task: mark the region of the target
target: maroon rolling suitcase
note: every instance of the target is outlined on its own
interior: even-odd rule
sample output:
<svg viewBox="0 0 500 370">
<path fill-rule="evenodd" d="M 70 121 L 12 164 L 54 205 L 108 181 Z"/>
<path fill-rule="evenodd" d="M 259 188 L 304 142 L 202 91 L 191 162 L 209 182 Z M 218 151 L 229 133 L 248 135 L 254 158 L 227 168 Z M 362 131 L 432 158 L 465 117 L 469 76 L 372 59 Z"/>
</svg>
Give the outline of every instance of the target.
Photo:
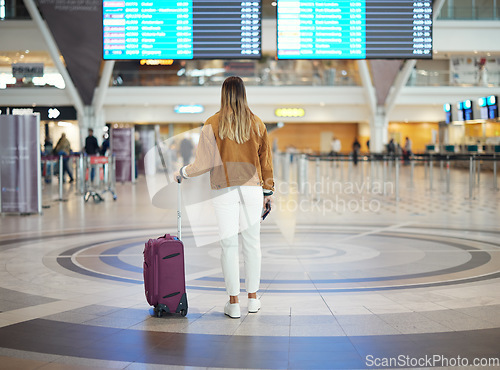
<svg viewBox="0 0 500 370">
<path fill-rule="evenodd" d="M 167 234 L 156 239 L 151 239 L 145 244 L 144 255 L 144 265 L 143 270 L 146 299 L 150 305 L 154 306 L 154 310 L 157 316 L 161 317 L 163 312 L 168 313 L 179 313 L 183 316 L 187 315 L 188 307 L 185 283 L 184 248 L 182 241 L 180 240 L 181 234 L 181 199 L 180 180 L 178 180 L 178 202 L 177 219 L 178 237 Z"/>
</svg>

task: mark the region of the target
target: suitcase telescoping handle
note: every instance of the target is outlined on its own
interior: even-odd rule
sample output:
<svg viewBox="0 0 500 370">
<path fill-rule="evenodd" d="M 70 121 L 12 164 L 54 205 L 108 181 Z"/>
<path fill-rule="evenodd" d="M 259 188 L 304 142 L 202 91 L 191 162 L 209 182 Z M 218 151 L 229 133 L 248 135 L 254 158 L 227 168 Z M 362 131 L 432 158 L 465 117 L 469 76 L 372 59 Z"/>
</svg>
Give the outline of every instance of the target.
<svg viewBox="0 0 500 370">
<path fill-rule="evenodd" d="M 181 187 L 182 177 L 178 175 L 176 179 L 177 183 L 178 190 L 177 199 L 177 237 L 181 240 L 182 240 L 181 221 L 181 205 L 182 207 L 181 200 L 182 193 L 181 191 Z"/>
<path fill-rule="evenodd" d="M 177 175 L 176 180 L 178 184 L 177 208 L 177 236 L 180 241 L 181 239 L 181 204 L 181 185 L 182 177 Z M 164 157 L 162 151 L 160 142 L 157 142 L 157 147 L 158 153 L 168 181 L 169 181 L 168 171 Z"/>
</svg>

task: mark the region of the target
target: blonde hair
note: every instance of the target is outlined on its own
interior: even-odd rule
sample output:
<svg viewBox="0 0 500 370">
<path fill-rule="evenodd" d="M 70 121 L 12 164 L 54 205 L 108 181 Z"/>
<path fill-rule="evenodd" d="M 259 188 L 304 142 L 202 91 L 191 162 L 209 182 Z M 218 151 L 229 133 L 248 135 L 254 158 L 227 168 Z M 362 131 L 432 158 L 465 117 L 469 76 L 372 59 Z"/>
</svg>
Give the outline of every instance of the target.
<svg viewBox="0 0 500 370">
<path fill-rule="evenodd" d="M 260 132 L 255 115 L 251 111 L 247 103 L 245 87 L 241 77 L 233 76 L 227 78 L 222 85 L 221 98 L 220 118 L 218 134 L 221 140 L 225 138 L 235 141 L 240 144 L 249 140 L 252 128 L 256 129 L 256 133 L 260 136 Z"/>
</svg>

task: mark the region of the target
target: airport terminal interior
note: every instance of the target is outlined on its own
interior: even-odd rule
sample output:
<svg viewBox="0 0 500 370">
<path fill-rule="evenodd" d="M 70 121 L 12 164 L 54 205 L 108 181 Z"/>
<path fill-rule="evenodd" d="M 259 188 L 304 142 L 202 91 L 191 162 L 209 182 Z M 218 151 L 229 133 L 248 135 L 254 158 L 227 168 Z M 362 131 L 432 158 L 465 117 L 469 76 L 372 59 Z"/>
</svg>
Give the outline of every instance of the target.
<svg viewBox="0 0 500 370">
<path fill-rule="evenodd" d="M 497 102 L 500 92 L 500 0 L 432 0 L 432 59 L 277 59 L 277 2 L 262 0 L 261 58 L 253 59 L 181 59 L 103 60 L 101 2 L 0 0 L 0 132 L 7 133 L 7 124 L 32 124 L 33 130 L 21 134 L 35 141 L 36 169 L 23 177 L 3 169 L 11 162 L 1 147 L 0 282 L 0 369 L 253 369 L 500 368 L 500 185 L 498 181 L 500 126 Z M 233 319 L 223 314 L 227 298 L 221 267 L 217 227 L 207 205 L 208 175 L 183 181 L 180 190 L 188 314 L 168 313 L 159 317 L 146 300 L 143 272 L 145 242 L 167 234 L 178 235 L 178 187 L 173 173 L 193 158 L 194 149 L 183 159 L 184 142 L 195 148 L 202 124 L 219 109 L 221 84 L 229 75 L 241 76 L 246 85 L 249 107 L 266 125 L 273 154 L 275 188 L 271 213 L 261 224 L 262 274 L 258 296 L 263 307 L 256 313 L 249 313 L 242 266 L 241 318 Z M 37 188 L 34 209 L 11 211 L 9 187 L 14 182 L 15 192 Z M 101 156 L 92 157 L 83 154 L 89 128 L 97 139 Z M 61 158 L 52 150 L 64 133 L 72 150 Z M 97 12 L 97 42 L 86 22 L 95 25 Z"/>
</svg>

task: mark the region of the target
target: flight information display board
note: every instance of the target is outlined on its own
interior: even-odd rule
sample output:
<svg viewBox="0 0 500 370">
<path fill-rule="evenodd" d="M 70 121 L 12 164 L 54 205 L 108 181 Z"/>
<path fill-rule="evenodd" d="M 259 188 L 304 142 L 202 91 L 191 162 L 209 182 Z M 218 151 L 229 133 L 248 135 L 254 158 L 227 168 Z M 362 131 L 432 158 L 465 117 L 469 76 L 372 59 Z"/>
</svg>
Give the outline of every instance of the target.
<svg viewBox="0 0 500 370">
<path fill-rule="evenodd" d="M 277 0 L 277 55 L 279 59 L 381 59 L 394 58 L 401 59 L 432 58 L 432 1 L 382 1 L 368 0 L 360 1 L 338 0 Z"/>
<path fill-rule="evenodd" d="M 177 0 L 111 1 L 103 0 L 103 56 L 105 60 L 150 59 L 214 59 L 239 58 L 244 59 L 261 57 L 261 0 L 245 1 L 223 0 L 219 1 L 197 0 L 182 1 Z"/>
</svg>

